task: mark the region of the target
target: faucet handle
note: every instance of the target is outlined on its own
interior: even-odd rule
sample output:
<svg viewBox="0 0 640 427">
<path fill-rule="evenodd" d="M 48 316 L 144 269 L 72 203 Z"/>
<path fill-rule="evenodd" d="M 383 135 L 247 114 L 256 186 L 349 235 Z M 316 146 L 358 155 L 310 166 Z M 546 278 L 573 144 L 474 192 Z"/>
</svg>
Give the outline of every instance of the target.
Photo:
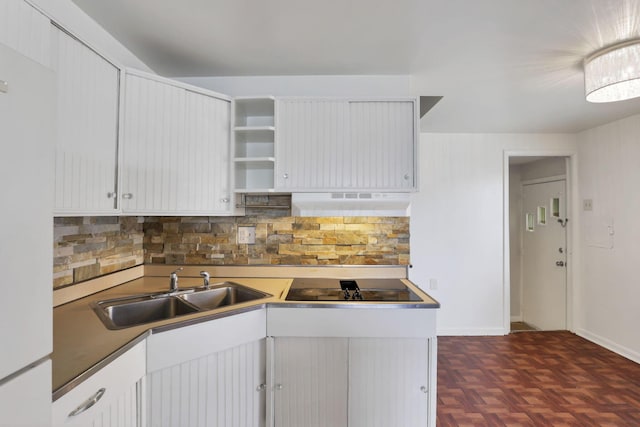
<svg viewBox="0 0 640 427">
<path fill-rule="evenodd" d="M 177 272 L 183 270 L 183 266 L 179 268 L 170 273 L 170 292 L 174 292 L 178 290 L 178 277 Z"/>
<path fill-rule="evenodd" d="M 204 285 L 203 285 L 205 289 L 209 289 L 210 281 L 209 282 L 210 276 L 210 274 L 206 271 L 201 271 L 200 274 L 203 277 L 204 281 Z"/>
</svg>

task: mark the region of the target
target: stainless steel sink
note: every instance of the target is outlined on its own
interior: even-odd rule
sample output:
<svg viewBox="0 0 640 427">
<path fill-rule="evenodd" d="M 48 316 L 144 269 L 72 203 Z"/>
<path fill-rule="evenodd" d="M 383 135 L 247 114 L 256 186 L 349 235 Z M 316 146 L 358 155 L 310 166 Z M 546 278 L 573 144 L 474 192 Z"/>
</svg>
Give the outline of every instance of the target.
<svg viewBox="0 0 640 427">
<path fill-rule="evenodd" d="M 241 285 L 232 283 L 226 283 L 220 286 L 215 286 L 208 290 L 204 290 L 179 296 L 182 299 L 192 304 L 202 310 L 210 310 L 222 307 L 255 300 L 271 296 L 271 295 L 245 287 Z"/>
<path fill-rule="evenodd" d="M 92 304 L 93 309 L 108 329 L 120 329 L 129 327 L 177 317 L 198 312 L 211 310 L 272 296 L 268 294 L 231 282 L 224 282 L 209 289 L 197 288 L 182 290 L 169 294 L 149 294 L 99 301 Z"/>
<path fill-rule="evenodd" d="M 151 322 L 161 320 L 168 319 L 191 313 L 198 312 L 197 308 L 173 296 L 169 296 L 154 298 L 151 296 L 143 296 L 141 297 L 123 300 L 113 300 L 101 301 L 94 305 L 94 310 L 109 329 L 119 329 Z"/>
</svg>

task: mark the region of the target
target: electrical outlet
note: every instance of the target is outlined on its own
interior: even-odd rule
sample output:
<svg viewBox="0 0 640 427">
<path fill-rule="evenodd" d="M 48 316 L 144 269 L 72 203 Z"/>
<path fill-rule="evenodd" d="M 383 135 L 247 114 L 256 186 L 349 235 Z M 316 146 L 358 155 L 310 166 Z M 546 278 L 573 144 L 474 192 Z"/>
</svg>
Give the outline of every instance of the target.
<svg viewBox="0 0 640 427">
<path fill-rule="evenodd" d="M 583 210 L 586 211 L 592 211 L 593 209 L 593 203 L 592 199 L 583 199 Z"/>
<path fill-rule="evenodd" d="M 256 226 L 242 226 L 238 227 L 237 238 L 237 244 L 255 244 L 256 236 Z"/>
</svg>

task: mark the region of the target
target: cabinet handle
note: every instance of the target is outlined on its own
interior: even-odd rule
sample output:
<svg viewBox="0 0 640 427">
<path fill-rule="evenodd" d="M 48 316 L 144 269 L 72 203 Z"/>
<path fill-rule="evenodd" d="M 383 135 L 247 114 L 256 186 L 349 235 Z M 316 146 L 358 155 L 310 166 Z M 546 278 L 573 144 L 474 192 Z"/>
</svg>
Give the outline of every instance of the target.
<svg viewBox="0 0 640 427">
<path fill-rule="evenodd" d="M 426 394 L 427 392 L 428 394 L 428 388 L 425 386 L 421 386 L 420 389 L 420 391 Z"/>
<path fill-rule="evenodd" d="M 133 198 L 133 194 L 131 193 L 124 193 L 122 196 L 123 199 L 131 199 Z"/>
<path fill-rule="evenodd" d="M 261 385 L 257 386 L 256 391 L 261 392 L 266 390 L 266 384 L 259 384 Z"/>
<path fill-rule="evenodd" d="M 221 201 L 223 203 L 229 203 L 230 201 L 230 199 L 228 198 L 222 198 Z"/>
<path fill-rule="evenodd" d="M 109 199 L 113 199 L 117 197 L 117 192 L 109 192 L 108 191 L 107 196 Z"/>
<path fill-rule="evenodd" d="M 283 179 L 288 179 L 289 175 L 288 173 L 284 173 L 283 175 Z"/>
<path fill-rule="evenodd" d="M 276 384 L 275 387 L 276 390 L 282 390 L 284 388 L 282 384 Z"/>
<path fill-rule="evenodd" d="M 409 180 L 410 176 L 408 173 L 403 176 L 404 180 Z"/>
<path fill-rule="evenodd" d="M 96 393 L 85 401 L 75 409 L 69 413 L 68 417 L 73 417 L 78 415 L 82 413 L 96 404 L 103 396 L 106 390 L 105 388 L 100 388 Z"/>
</svg>

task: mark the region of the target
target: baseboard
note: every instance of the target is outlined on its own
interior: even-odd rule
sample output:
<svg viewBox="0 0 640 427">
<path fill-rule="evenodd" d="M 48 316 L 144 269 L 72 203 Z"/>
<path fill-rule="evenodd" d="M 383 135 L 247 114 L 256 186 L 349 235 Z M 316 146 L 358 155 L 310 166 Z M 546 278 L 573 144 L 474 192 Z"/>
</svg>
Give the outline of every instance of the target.
<svg viewBox="0 0 640 427">
<path fill-rule="evenodd" d="M 584 338 L 610 350 L 618 354 L 635 362 L 640 364 L 640 353 L 620 345 L 610 340 L 600 336 L 592 333 L 583 329 L 578 329 L 574 332 L 578 335 Z"/>
<path fill-rule="evenodd" d="M 509 330 L 505 331 L 504 328 L 479 328 L 475 329 L 471 328 L 438 328 L 437 333 L 438 336 L 499 336 L 506 335 L 510 332 Z"/>
<path fill-rule="evenodd" d="M 522 322 L 523 320 L 523 319 L 522 315 L 518 315 L 514 316 L 512 315 L 510 319 L 511 322 Z"/>
</svg>

